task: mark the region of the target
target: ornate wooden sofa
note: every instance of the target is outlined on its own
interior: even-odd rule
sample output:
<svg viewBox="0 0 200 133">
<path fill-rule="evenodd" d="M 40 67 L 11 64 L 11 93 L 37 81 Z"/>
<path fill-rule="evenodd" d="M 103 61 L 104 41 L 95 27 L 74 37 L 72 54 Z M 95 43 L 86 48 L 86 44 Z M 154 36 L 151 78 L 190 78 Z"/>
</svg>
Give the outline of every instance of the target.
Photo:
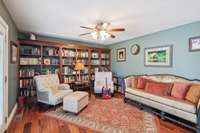
<svg viewBox="0 0 200 133">
<path fill-rule="evenodd" d="M 135 88 L 131 86 L 131 83 L 134 84 L 131 80 L 132 79 L 139 76 L 151 81 L 156 82 L 166 83 L 183 82 L 191 84 L 199 84 L 200 86 L 200 81 L 198 80 L 191 80 L 177 76 L 173 75 L 165 74 L 157 74 L 155 75 L 137 75 L 127 76 L 125 79 L 125 94 L 124 101 L 127 102 L 135 104 L 133 105 L 138 105 L 141 109 L 145 109 L 155 114 L 160 116 L 161 118 L 170 120 L 179 124 L 197 131 L 199 133 L 200 133 L 200 126 L 199 128 L 200 122 L 200 108 L 199 110 L 200 103 L 200 99 L 197 105 L 188 102 L 188 101 L 176 99 L 169 96 L 161 96 L 157 95 L 147 92 L 144 90 Z"/>
</svg>

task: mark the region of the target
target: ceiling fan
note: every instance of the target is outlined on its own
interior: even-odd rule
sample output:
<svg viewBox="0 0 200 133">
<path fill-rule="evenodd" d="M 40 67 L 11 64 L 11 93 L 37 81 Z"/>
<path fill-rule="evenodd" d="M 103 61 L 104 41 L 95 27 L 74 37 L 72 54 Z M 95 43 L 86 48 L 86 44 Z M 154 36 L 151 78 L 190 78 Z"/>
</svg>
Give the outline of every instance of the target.
<svg viewBox="0 0 200 133">
<path fill-rule="evenodd" d="M 99 22 L 99 24 L 98 22 L 94 28 L 93 28 L 85 26 L 80 26 L 80 28 L 82 28 L 87 29 L 92 31 L 86 33 L 80 34 L 80 36 L 91 35 L 92 35 L 93 39 L 99 40 L 97 39 L 104 40 L 105 40 L 109 38 L 115 38 L 116 36 L 111 33 L 114 32 L 121 32 L 125 31 L 125 28 L 111 28 L 111 24 L 108 22 Z"/>
</svg>

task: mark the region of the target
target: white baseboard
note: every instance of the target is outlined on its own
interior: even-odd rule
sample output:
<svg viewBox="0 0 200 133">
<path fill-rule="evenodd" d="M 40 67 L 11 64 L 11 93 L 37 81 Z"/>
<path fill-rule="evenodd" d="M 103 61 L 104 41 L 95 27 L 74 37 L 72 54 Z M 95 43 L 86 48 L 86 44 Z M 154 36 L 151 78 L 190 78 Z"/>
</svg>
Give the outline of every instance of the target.
<svg viewBox="0 0 200 133">
<path fill-rule="evenodd" d="M 18 104 L 16 103 L 12 111 L 7 120 L 6 126 L 6 130 L 8 128 L 12 121 L 15 114 L 16 113 Z"/>
</svg>

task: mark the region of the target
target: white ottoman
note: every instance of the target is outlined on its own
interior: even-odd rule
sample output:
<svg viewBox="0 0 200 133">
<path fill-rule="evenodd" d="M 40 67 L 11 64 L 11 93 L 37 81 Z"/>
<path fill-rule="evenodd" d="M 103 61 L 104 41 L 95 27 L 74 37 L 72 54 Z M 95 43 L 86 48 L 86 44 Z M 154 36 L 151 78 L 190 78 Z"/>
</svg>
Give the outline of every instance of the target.
<svg viewBox="0 0 200 133">
<path fill-rule="evenodd" d="M 63 98 L 63 110 L 66 111 L 78 114 L 79 112 L 80 111 L 86 106 L 88 105 L 88 94 L 87 92 L 77 91 L 72 93 L 71 93 L 67 95 Z"/>
</svg>

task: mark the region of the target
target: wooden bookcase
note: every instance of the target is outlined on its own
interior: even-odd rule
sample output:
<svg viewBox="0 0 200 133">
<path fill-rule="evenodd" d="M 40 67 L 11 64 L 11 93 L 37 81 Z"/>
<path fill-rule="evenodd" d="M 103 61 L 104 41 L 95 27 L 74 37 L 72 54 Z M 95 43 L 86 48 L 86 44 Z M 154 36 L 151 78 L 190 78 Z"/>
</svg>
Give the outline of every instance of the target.
<svg viewBox="0 0 200 133">
<path fill-rule="evenodd" d="M 58 73 L 61 83 L 73 83 L 77 78 L 78 72 L 74 70 L 75 64 L 77 60 L 84 63 L 85 69 L 81 74 L 81 80 L 87 80 L 91 82 L 94 80 L 94 72 L 100 69 L 111 69 L 110 54 L 110 49 L 99 48 L 83 46 L 81 45 L 67 44 L 60 42 L 37 41 L 24 40 L 20 40 L 19 53 L 19 78 L 18 76 L 19 82 L 19 96 L 31 97 L 36 95 L 36 92 L 34 83 L 33 78 L 35 75 L 46 74 Z"/>
</svg>

